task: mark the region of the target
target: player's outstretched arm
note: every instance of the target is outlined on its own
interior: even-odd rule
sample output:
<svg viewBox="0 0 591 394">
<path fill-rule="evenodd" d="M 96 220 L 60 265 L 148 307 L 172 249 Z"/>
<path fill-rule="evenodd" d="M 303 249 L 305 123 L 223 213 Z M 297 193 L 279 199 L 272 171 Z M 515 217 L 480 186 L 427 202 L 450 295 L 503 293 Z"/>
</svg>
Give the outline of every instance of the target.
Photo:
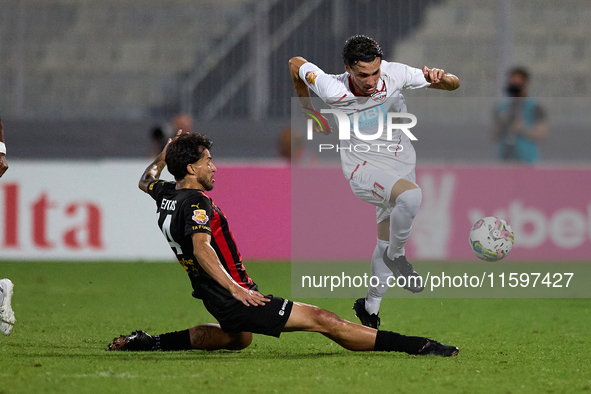
<svg viewBox="0 0 591 394">
<path fill-rule="evenodd" d="M 263 305 L 270 300 L 257 291 L 249 290 L 242 287 L 236 282 L 231 277 L 223 267 L 210 243 L 211 239 L 211 235 L 204 233 L 196 233 L 192 235 L 193 253 L 200 265 L 212 278 L 229 291 L 235 298 L 243 303 L 247 306 L 251 306 Z"/>
<path fill-rule="evenodd" d="M 292 79 L 297 96 L 299 97 L 303 107 L 311 107 L 312 105 L 310 98 L 310 93 L 309 89 L 303 80 L 299 77 L 299 68 L 308 61 L 302 57 L 294 57 L 289 60 L 289 67 L 291 79 Z"/>
<path fill-rule="evenodd" d="M 166 165 L 165 159 L 166 155 L 166 151 L 169 144 L 181 134 L 191 133 L 188 131 L 178 130 L 178 131 L 175 137 L 171 139 L 169 139 L 162 151 L 151 164 L 147 167 L 139 181 L 138 186 L 141 190 L 147 193 L 149 185 L 154 182 L 158 180 L 162 171 Z"/>
<path fill-rule="evenodd" d="M 450 91 L 455 90 L 460 86 L 459 78 L 453 74 L 447 73 L 443 70 L 438 68 L 433 68 L 431 69 L 426 66 L 424 66 L 422 70 L 425 78 L 427 82 L 431 83 L 430 88 Z"/>
<path fill-rule="evenodd" d="M 4 143 L 3 125 L 2 124 L 1 117 L 0 120 L 0 178 L 7 171 L 8 167 L 8 165 L 6 159 L 6 149 Z"/>
<path fill-rule="evenodd" d="M 162 171 L 166 165 L 165 161 L 166 149 L 171 140 L 169 139 L 168 143 L 160 154 L 156 158 L 146 169 L 142 175 L 138 184 L 139 188 L 146 193 L 148 193 L 148 188 L 150 184 L 158 180 Z"/>
<path fill-rule="evenodd" d="M 299 73 L 300 67 L 308 61 L 302 57 L 294 57 L 289 60 L 289 65 L 290 75 L 293 82 L 296 93 L 299 98 L 303 113 L 306 118 L 310 118 L 309 112 L 305 110 L 307 109 L 315 110 L 314 109 L 310 95 L 310 90 L 304 81 L 300 78 Z M 313 131 L 319 133 L 326 134 L 330 134 L 331 130 L 325 130 L 320 127 L 320 125 L 315 122 L 313 124 Z"/>
</svg>

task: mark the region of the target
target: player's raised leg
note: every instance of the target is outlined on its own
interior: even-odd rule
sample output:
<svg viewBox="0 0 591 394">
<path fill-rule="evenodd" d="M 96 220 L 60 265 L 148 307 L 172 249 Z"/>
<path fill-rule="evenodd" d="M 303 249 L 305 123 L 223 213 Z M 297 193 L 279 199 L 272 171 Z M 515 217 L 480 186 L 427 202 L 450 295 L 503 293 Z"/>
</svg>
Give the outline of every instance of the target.
<svg viewBox="0 0 591 394">
<path fill-rule="evenodd" d="M 405 277 L 403 287 L 412 292 L 421 292 L 424 288 L 423 283 L 418 274 L 407 260 L 405 253 L 405 246 L 410 236 L 412 225 L 414 218 L 418 212 L 422 199 L 422 194 L 421 190 L 416 183 L 404 178 L 397 181 L 392 188 L 390 196 L 390 202 L 393 206 L 389 219 L 389 246 L 383 258 L 385 263 L 392 271 L 395 277 Z"/>
<path fill-rule="evenodd" d="M 390 203 L 393 207 L 390 217 L 390 232 L 389 237 L 390 245 L 387 254 L 388 258 L 393 259 L 405 255 L 404 247 L 410 235 L 413 220 L 418 212 L 422 199 L 422 193 L 417 184 L 407 179 L 401 178 L 393 186 L 390 195 Z"/>
<path fill-rule="evenodd" d="M 452 356 L 458 353 L 459 349 L 453 346 L 444 345 L 436 341 L 422 337 L 408 336 L 388 331 L 381 331 L 344 320 L 331 312 L 312 305 L 294 302 L 289 319 L 284 327 L 284 331 L 304 331 L 319 332 L 348 350 L 359 351 L 395 351 L 418 355 L 426 355 L 430 354 L 444 356 Z"/>
<path fill-rule="evenodd" d="M 353 307 L 357 316 L 363 325 L 377 329 L 381 322 L 378 315 L 381 301 L 388 288 L 387 280 L 392 275 L 392 271 L 387 267 L 383 259 L 384 254 L 389 244 L 386 232 L 386 240 L 379 238 L 379 231 L 375 249 L 372 255 L 371 264 L 371 275 L 379 279 L 377 286 L 369 286 L 367 297 L 356 300 Z"/>
<path fill-rule="evenodd" d="M 391 276 L 404 278 L 397 281 L 403 288 L 415 292 L 422 290 L 422 280 L 417 287 L 418 274 L 407 261 L 404 255 L 404 246 L 408 239 L 413 219 L 420 204 L 420 188 L 410 179 L 414 179 L 414 173 L 408 174 L 409 180 L 391 172 L 372 169 L 365 169 L 358 172 L 350 182 L 352 190 L 357 197 L 376 206 L 377 232 L 378 236 L 371 260 L 371 276 L 378 278 L 378 286 L 370 286 L 366 297 L 356 300 L 353 306 L 357 316 L 363 325 L 374 328 L 378 328 L 380 324 L 379 311 L 381 301 L 387 290 Z M 396 249 L 401 256 L 394 259 L 388 258 L 387 251 Z M 385 189 L 391 191 L 384 194 Z M 393 240 L 390 234 L 394 234 Z M 396 225 L 392 226 L 393 221 Z M 416 198 L 418 193 L 418 202 Z"/>
</svg>

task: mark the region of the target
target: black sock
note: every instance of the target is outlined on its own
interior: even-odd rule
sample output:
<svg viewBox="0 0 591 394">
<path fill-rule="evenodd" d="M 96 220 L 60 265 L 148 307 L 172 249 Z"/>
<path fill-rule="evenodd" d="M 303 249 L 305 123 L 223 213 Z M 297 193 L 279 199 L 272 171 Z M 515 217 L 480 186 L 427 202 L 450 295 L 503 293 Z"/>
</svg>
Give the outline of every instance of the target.
<svg viewBox="0 0 591 394">
<path fill-rule="evenodd" d="M 161 334 L 154 337 L 157 342 L 156 346 L 157 348 L 165 351 L 170 350 L 184 350 L 191 349 L 191 342 L 190 338 L 189 329 L 186 330 Z"/>
<path fill-rule="evenodd" d="M 388 331 L 382 331 L 378 330 L 374 350 L 377 351 L 392 351 L 405 352 L 409 354 L 417 354 L 425 345 L 428 339 L 423 337 L 407 336 Z"/>
</svg>

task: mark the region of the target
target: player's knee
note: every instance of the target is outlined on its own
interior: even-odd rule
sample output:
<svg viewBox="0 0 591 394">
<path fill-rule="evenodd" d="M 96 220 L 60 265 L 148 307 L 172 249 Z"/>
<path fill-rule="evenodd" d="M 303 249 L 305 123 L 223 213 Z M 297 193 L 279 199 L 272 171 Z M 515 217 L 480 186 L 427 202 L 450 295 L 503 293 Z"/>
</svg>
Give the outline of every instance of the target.
<svg viewBox="0 0 591 394">
<path fill-rule="evenodd" d="M 320 332 L 325 333 L 329 333 L 333 331 L 338 329 L 339 326 L 343 324 L 344 320 L 343 320 L 334 313 L 323 309 L 319 309 L 315 311 L 315 320 Z"/>
<path fill-rule="evenodd" d="M 252 333 L 248 332 L 240 332 L 233 337 L 227 348 L 230 350 L 241 350 L 247 347 L 251 344 L 252 340 Z"/>
<path fill-rule="evenodd" d="M 395 203 L 403 209 L 410 213 L 412 217 L 416 216 L 420 207 L 422 200 L 422 193 L 421 189 L 417 187 L 413 189 L 407 190 L 402 193 L 396 198 Z"/>
<path fill-rule="evenodd" d="M 393 185 L 390 194 L 390 200 L 389 198 L 390 203 L 394 204 L 397 198 L 403 193 L 407 191 L 419 188 L 419 186 L 414 182 L 407 179 L 401 178 Z"/>
</svg>

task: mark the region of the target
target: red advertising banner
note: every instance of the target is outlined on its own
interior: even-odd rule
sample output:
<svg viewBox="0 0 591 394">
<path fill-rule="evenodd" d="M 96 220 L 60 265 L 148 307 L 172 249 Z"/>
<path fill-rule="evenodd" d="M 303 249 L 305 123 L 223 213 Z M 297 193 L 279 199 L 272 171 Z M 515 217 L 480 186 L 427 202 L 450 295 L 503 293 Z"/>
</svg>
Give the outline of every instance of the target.
<svg viewBox="0 0 591 394">
<path fill-rule="evenodd" d="M 156 207 L 152 198 L 138 189 L 138 181 L 149 161 L 50 162 L 13 160 L 9 171 L 0 180 L 0 260 L 173 260 L 174 256 L 157 225 Z M 244 260 L 288 260 L 290 255 L 290 168 L 278 166 L 252 165 L 240 166 L 220 164 L 218 169 L 215 187 L 209 194 L 228 216 L 231 228 Z M 172 179 L 166 170 L 162 178 Z"/>
<path fill-rule="evenodd" d="M 138 161 L 70 162 L 14 162 L 0 181 L 0 259 L 135 260 L 174 259 L 156 224 L 155 206 L 151 198 L 137 189 L 137 182 L 146 164 Z M 591 167 L 548 167 L 440 165 L 417 167 L 417 182 L 422 189 L 423 200 L 406 249 L 410 260 L 476 260 L 468 246 L 468 234 L 472 224 L 482 217 L 494 215 L 507 220 L 515 234 L 515 245 L 505 261 L 533 261 L 591 260 Z M 245 260 L 337 261 L 369 261 L 376 239 L 375 207 L 355 198 L 339 167 L 311 168 L 219 163 L 215 187 L 209 194 L 228 216 L 233 234 Z"/>
<path fill-rule="evenodd" d="M 505 261 L 548 260 L 591 260 L 591 167 L 575 167 L 471 166 L 453 166 L 418 166 L 417 171 L 417 182 L 422 189 L 423 199 L 419 212 L 413 223 L 413 230 L 405 250 L 411 260 L 476 260 L 468 245 L 469 230 L 478 219 L 487 216 L 499 216 L 511 225 L 515 235 L 515 245 Z M 374 207 L 356 198 L 339 168 L 300 168 L 292 170 L 292 260 L 370 260 L 377 234 Z"/>
</svg>

